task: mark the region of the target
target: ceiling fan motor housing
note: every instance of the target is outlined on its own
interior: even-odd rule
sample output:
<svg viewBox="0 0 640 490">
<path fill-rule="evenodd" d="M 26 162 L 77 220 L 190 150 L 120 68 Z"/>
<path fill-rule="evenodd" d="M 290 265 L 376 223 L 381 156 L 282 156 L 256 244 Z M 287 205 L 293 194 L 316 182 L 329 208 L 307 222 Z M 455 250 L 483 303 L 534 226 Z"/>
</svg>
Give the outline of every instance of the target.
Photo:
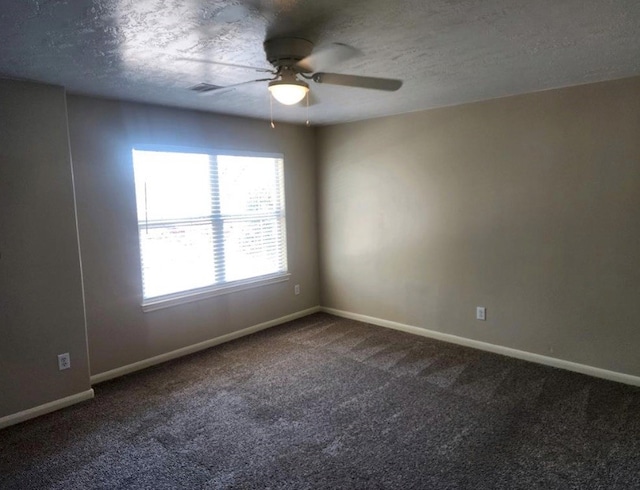
<svg viewBox="0 0 640 490">
<path fill-rule="evenodd" d="M 293 67 L 296 63 L 310 55 L 313 49 L 313 43 L 307 40 L 300 38 L 274 38 L 264 42 L 264 48 L 266 55 L 268 61 L 276 68 L 285 67 Z M 297 67 L 297 71 L 304 71 Z"/>
</svg>

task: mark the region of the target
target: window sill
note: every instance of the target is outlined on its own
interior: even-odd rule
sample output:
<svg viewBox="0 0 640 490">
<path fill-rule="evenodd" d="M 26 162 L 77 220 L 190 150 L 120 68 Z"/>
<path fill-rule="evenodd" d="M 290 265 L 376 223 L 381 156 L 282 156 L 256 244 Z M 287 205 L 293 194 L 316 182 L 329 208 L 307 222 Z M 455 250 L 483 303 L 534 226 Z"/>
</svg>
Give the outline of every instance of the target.
<svg viewBox="0 0 640 490">
<path fill-rule="evenodd" d="M 289 273 L 266 276 L 237 281 L 220 286 L 215 286 L 191 290 L 179 293 L 154 298 L 142 303 L 142 311 L 148 312 L 206 299 L 231 293 L 244 290 L 287 281 L 291 278 Z"/>
</svg>

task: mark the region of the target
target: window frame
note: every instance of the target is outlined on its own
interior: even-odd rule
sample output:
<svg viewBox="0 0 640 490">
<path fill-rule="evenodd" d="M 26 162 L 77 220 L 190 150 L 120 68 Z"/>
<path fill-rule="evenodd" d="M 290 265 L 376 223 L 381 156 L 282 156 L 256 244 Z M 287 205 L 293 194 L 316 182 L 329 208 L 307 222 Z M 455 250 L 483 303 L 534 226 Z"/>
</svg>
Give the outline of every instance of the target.
<svg viewBox="0 0 640 490">
<path fill-rule="evenodd" d="M 141 287 L 141 307 L 144 312 L 148 312 L 215 297 L 258 287 L 289 281 L 291 275 L 289 268 L 288 252 L 285 252 L 285 271 L 243 279 L 219 283 L 145 299 L 144 292 Z M 284 221 L 284 238 L 285 250 L 288 251 L 287 214 L 285 171 L 284 172 L 285 159 L 282 153 L 222 149 L 205 147 L 189 147 L 169 145 L 141 144 L 134 144 L 130 148 L 131 165 L 134 187 L 134 195 L 136 195 L 136 189 L 133 151 L 140 151 L 201 154 L 212 156 L 231 156 L 282 159 L 282 168 L 283 208 L 281 217 Z M 141 224 L 136 205 L 136 231 L 138 247 L 139 275 L 143 288 L 142 254 L 140 236 Z"/>
</svg>

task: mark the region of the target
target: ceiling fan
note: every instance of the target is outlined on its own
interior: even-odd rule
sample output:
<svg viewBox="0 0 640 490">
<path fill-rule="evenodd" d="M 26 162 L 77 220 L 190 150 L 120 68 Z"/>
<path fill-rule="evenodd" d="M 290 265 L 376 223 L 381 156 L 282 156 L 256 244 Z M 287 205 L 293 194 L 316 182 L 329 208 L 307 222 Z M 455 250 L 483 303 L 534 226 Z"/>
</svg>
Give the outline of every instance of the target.
<svg viewBox="0 0 640 490">
<path fill-rule="evenodd" d="M 241 86 L 268 81 L 268 90 L 277 101 L 286 105 L 293 105 L 304 99 L 309 94 L 309 85 L 305 80 L 328 84 L 386 91 L 396 91 L 403 85 L 401 80 L 385 78 L 329 73 L 316 71 L 321 67 L 335 64 L 361 54 L 358 50 L 345 44 L 335 43 L 319 49 L 314 49 L 313 43 L 305 39 L 294 37 L 271 38 L 264 42 L 264 48 L 268 62 L 272 65 L 273 69 L 258 68 L 190 58 L 186 60 L 250 69 L 265 73 L 270 73 L 271 77 L 252 80 L 225 86 L 202 83 L 190 88 L 201 95 L 216 95 Z"/>
</svg>

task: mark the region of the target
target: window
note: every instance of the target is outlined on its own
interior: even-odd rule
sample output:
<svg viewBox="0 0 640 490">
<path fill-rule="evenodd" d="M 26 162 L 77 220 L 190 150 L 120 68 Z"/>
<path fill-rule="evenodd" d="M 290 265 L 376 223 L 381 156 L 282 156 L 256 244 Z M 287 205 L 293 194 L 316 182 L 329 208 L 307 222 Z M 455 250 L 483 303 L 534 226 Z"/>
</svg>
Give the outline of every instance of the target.
<svg viewBox="0 0 640 490">
<path fill-rule="evenodd" d="M 189 150 L 171 151 L 135 148 L 133 156 L 143 287 L 143 308 L 148 310 L 266 283 L 286 280 L 287 272 L 283 163 L 282 156 L 246 156 L 197 152 Z"/>
</svg>

